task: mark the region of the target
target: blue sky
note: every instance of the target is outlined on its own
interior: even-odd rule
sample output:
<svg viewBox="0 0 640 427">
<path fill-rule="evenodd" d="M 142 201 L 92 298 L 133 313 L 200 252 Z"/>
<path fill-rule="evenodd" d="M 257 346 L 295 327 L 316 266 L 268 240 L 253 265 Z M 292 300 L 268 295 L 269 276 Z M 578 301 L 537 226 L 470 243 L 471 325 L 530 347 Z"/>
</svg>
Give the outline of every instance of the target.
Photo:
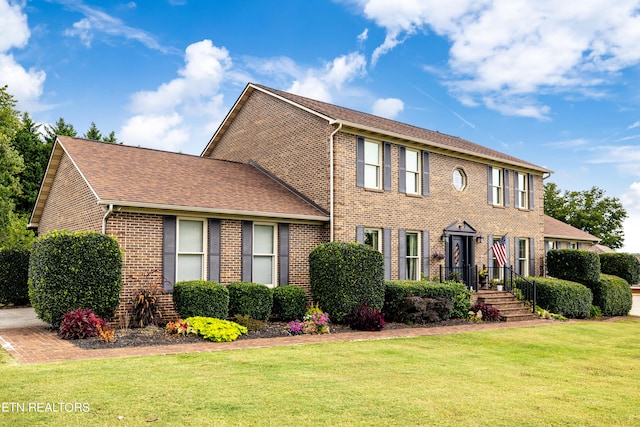
<svg viewBox="0 0 640 427">
<path fill-rule="evenodd" d="M 0 85 L 8 84 L 22 111 L 28 111 L 38 123 L 53 123 L 61 116 L 83 134 L 93 120 L 104 134 L 113 130 L 124 143 L 195 154 L 199 154 L 248 81 L 254 82 L 468 139 L 553 170 L 551 181 L 568 190 L 584 190 L 596 185 L 622 201 L 630 216 L 625 225 L 626 250 L 640 253 L 640 1 L 584 0 L 580 2 L 489 0 L 334 0 L 213 1 L 165 0 L 118 2 L 66 0 L 0 0 Z"/>
</svg>

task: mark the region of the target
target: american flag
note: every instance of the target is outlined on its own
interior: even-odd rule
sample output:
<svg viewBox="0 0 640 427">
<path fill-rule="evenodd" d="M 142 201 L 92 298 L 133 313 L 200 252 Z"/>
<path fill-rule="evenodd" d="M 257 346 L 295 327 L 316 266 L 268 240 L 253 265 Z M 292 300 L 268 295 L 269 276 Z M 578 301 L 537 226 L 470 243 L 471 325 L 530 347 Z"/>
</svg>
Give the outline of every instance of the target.
<svg viewBox="0 0 640 427">
<path fill-rule="evenodd" d="M 500 267 L 504 266 L 507 262 L 506 243 L 506 236 L 504 236 L 494 243 L 491 249 L 497 262 Z"/>
</svg>

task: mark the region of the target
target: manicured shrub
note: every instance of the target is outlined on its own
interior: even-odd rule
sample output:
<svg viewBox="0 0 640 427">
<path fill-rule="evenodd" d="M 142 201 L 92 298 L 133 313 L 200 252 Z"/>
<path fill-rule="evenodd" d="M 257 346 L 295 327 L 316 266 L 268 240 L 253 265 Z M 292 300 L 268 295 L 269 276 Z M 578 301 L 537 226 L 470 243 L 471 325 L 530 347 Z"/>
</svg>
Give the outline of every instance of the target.
<svg viewBox="0 0 640 427">
<path fill-rule="evenodd" d="M 304 289 L 297 286 L 278 286 L 273 291 L 273 308 L 272 312 L 278 316 L 283 321 L 289 321 L 303 317 L 307 308 L 307 295 Z"/>
<path fill-rule="evenodd" d="M 309 254 L 311 291 L 312 296 L 322 309 L 330 314 L 334 322 L 340 323 L 364 301 L 371 307 L 378 310 L 382 309 L 384 301 L 384 260 L 382 254 L 366 245 L 355 243 L 333 242 L 319 245 Z"/>
<path fill-rule="evenodd" d="M 380 331 L 385 327 L 384 315 L 377 310 L 368 306 L 366 302 L 364 302 L 352 313 L 346 318 L 346 322 L 351 329 L 366 331 Z"/>
<path fill-rule="evenodd" d="M 396 315 L 399 321 L 410 324 L 421 324 L 439 322 L 446 320 L 451 312 L 452 304 L 451 300 L 444 298 L 425 298 L 417 296 L 410 296 L 405 299 L 399 311 Z"/>
<path fill-rule="evenodd" d="M 183 317 L 210 317 L 224 319 L 228 318 L 229 310 L 229 290 L 225 286 L 215 282 L 196 280 L 175 283 L 173 293 L 173 300 L 179 314 Z"/>
<path fill-rule="evenodd" d="M 552 278 L 534 277 L 529 277 L 527 283 L 521 279 L 516 279 L 516 286 L 526 292 L 530 292 L 531 282 L 535 280 L 537 292 L 537 305 L 553 313 L 559 314 L 568 318 L 586 318 L 589 316 L 593 298 L 591 290 L 579 283 Z"/>
<path fill-rule="evenodd" d="M 240 336 L 247 333 L 247 328 L 243 326 L 231 321 L 207 317 L 201 317 L 197 316 L 184 319 L 189 325 L 189 332 L 201 336 L 205 339 L 217 342 L 227 342 L 234 341 Z"/>
<path fill-rule="evenodd" d="M 273 308 L 273 293 L 271 289 L 264 285 L 250 282 L 236 282 L 228 285 L 229 299 L 229 315 L 233 316 L 238 315 L 246 315 L 254 319 L 266 321 L 268 320 Z"/>
<path fill-rule="evenodd" d="M 0 304 L 9 305 L 23 305 L 29 303 L 28 286 L 28 274 L 30 251 L 24 248 L 5 248 L 0 250 Z"/>
<path fill-rule="evenodd" d="M 547 266 L 549 276 L 559 279 L 585 284 L 592 283 L 597 283 L 600 279 L 600 258 L 596 253 L 583 250 L 563 249 L 549 251 L 547 255 Z"/>
<path fill-rule="evenodd" d="M 121 285 L 122 258 L 119 246 L 114 238 L 103 234 L 92 232 L 77 232 L 53 231 L 37 239 L 33 245 L 29 269 L 29 297 L 38 317 L 55 328 L 59 326 L 64 314 L 76 308 L 91 308 L 99 317 L 111 319 L 118 304 Z"/>
<path fill-rule="evenodd" d="M 498 309 L 490 305 L 479 303 L 477 303 L 470 307 L 470 311 L 474 313 L 481 312 L 482 316 L 481 317 L 482 321 L 488 321 L 492 322 L 499 321 L 501 317 L 501 315 Z M 475 316 L 478 318 L 481 316 Z"/>
<path fill-rule="evenodd" d="M 602 274 L 601 279 L 597 284 L 592 284 L 589 286 L 593 294 L 593 305 L 600 307 L 602 316 L 624 316 L 628 315 L 631 309 L 633 300 L 631 289 L 627 281 L 617 276 Z"/>
<path fill-rule="evenodd" d="M 63 316 L 58 332 L 59 336 L 64 339 L 82 339 L 100 336 L 100 330 L 107 324 L 104 320 L 100 318 L 90 309 L 74 309 Z"/>
<path fill-rule="evenodd" d="M 637 284 L 640 280 L 640 262 L 636 256 L 628 253 L 603 253 L 599 255 L 601 267 L 601 273 L 611 275 L 617 276 L 625 280 L 630 284 Z"/>
<path fill-rule="evenodd" d="M 254 319 L 247 315 L 235 315 L 235 322 L 240 325 L 246 327 L 248 331 L 257 331 L 261 329 L 266 325 L 265 321 Z"/>
<path fill-rule="evenodd" d="M 433 282 L 404 280 L 400 281 L 384 281 L 385 291 L 384 305 L 382 311 L 385 315 L 385 319 L 391 322 L 401 322 L 405 321 L 403 313 L 406 311 L 405 302 L 407 297 L 415 296 L 423 298 L 441 298 L 449 301 L 449 310 L 442 314 L 442 320 L 447 320 L 453 317 L 455 312 L 456 318 L 467 318 L 470 305 L 470 292 L 468 292 L 463 284 L 455 282 L 445 282 L 441 283 Z"/>
</svg>

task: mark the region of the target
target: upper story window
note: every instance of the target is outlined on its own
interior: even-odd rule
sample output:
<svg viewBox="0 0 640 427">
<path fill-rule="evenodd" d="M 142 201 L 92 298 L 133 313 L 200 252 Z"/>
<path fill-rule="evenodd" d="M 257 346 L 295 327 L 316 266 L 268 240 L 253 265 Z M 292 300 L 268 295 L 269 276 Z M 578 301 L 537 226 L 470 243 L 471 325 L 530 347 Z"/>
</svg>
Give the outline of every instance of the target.
<svg viewBox="0 0 640 427">
<path fill-rule="evenodd" d="M 517 207 L 521 209 L 529 209 L 528 196 L 529 191 L 528 186 L 528 175 L 519 173 L 515 176 L 517 176 Z"/>
<path fill-rule="evenodd" d="M 456 168 L 453 172 L 453 184 L 454 188 L 458 191 L 461 191 L 465 189 L 467 184 L 467 178 L 465 172 L 460 168 Z"/>
<path fill-rule="evenodd" d="M 382 252 L 382 248 L 381 243 L 382 243 L 381 234 L 381 229 L 364 229 L 364 244 L 367 245 L 380 252 Z"/>
<path fill-rule="evenodd" d="M 177 252 L 176 281 L 201 280 L 204 278 L 205 270 L 205 247 L 206 227 L 205 220 L 178 219 L 177 226 Z"/>
<path fill-rule="evenodd" d="M 496 206 L 504 206 L 503 191 L 503 187 L 504 183 L 503 176 L 503 170 L 500 168 L 491 167 L 491 184 L 492 204 Z"/>
<path fill-rule="evenodd" d="M 364 145 L 364 186 L 368 188 L 381 189 L 381 174 L 382 164 L 381 160 L 382 156 L 381 149 L 381 144 L 374 142 L 365 140 Z"/>
<path fill-rule="evenodd" d="M 269 224 L 253 224 L 253 250 L 252 277 L 254 282 L 270 286 L 273 286 L 276 282 L 276 234 L 275 225 Z"/>
<path fill-rule="evenodd" d="M 406 193 L 413 194 L 419 194 L 420 190 L 420 153 L 414 150 L 406 149 L 405 160 L 406 186 Z"/>
</svg>

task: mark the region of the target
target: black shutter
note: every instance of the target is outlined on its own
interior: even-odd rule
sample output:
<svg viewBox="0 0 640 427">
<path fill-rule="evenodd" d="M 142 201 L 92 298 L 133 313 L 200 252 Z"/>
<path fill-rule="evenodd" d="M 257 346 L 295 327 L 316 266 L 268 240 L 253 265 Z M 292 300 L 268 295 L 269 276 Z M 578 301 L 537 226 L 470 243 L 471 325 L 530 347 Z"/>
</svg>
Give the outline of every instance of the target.
<svg viewBox="0 0 640 427">
<path fill-rule="evenodd" d="M 493 205 L 493 184 L 492 180 L 493 176 L 492 172 L 493 168 L 489 165 L 487 168 L 488 173 L 487 184 L 487 201 L 489 205 Z"/>
<path fill-rule="evenodd" d="M 290 232 L 290 224 L 286 223 L 280 223 L 278 226 L 278 238 L 279 248 L 278 263 L 279 281 L 278 285 L 289 285 L 289 251 L 290 238 L 289 240 Z"/>
<path fill-rule="evenodd" d="M 514 171 L 514 206 L 515 208 L 519 208 L 519 173 Z"/>
<path fill-rule="evenodd" d="M 505 240 L 505 246 L 507 258 L 506 265 L 508 266 L 512 266 L 511 260 L 511 253 L 510 248 L 511 250 L 511 243 L 510 245 L 511 239 L 508 237 L 506 237 Z"/>
<path fill-rule="evenodd" d="M 383 228 L 383 247 L 384 269 L 384 280 L 391 280 L 391 228 Z"/>
<path fill-rule="evenodd" d="M 208 280 L 220 283 L 221 241 L 221 223 L 219 219 L 208 219 L 208 226 L 209 244 L 208 253 Z"/>
<path fill-rule="evenodd" d="M 489 234 L 488 237 L 487 251 L 488 255 L 488 268 L 492 268 L 494 264 L 494 255 L 492 249 L 494 242 L 494 238 L 492 234 Z"/>
<path fill-rule="evenodd" d="M 422 196 L 430 196 L 430 153 L 426 151 L 422 151 Z"/>
<path fill-rule="evenodd" d="M 398 232 L 399 239 L 398 242 L 399 243 L 398 250 L 398 276 L 399 280 L 405 280 L 406 278 L 406 229 L 399 229 Z"/>
<path fill-rule="evenodd" d="M 519 243 L 520 239 L 516 236 L 514 239 L 514 272 L 517 274 L 521 274 L 520 267 L 520 247 Z"/>
<path fill-rule="evenodd" d="M 406 193 L 406 147 L 402 146 L 399 146 L 398 158 L 399 158 L 398 165 L 399 177 L 398 175 L 399 193 Z"/>
<path fill-rule="evenodd" d="M 241 226 L 242 235 L 241 240 L 242 240 L 241 257 L 241 277 L 244 282 L 252 282 L 252 267 L 253 245 L 253 221 L 242 221 Z"/>
<path fill-rule="evenodd" d="M 392 191 L 392 176 L 391 153 L 391 144 L 387 142 L 383 142 L 383 163 L 384 167 L 383 172 L 383 187 L 385 191 Z"/>
<path fill-rule="evenodd" d="M 535 209 L 534 195 L 534 175 L 532 174 L 528 174 L 529 194 L 529 207 L 530 211 Z"/>
<path fill-rule="evenodd" d="M 530 237 L 529 242 L 529 276 L 536 276 L 535 265 L 535 239 Z"/>
<path fill-rule="evenodd" d="M 172 292 L 174 283 L 176 278 L 176 244 L 177 220 L 175 216 L 163 216 L 163 246 L 162 265 L 163 283 L 165 291 Z"/>
<path fill-rule="evenodd" d="M 364 244 L 365 240 L 364 226 L 356 226 L 356 242 Z"/>
<path fill-rule="evenodd" d="M 356 146 L 356 183 L 357 187 L 364 187 L 364 138 L 358 135 Z"/>
<path fill-rule="evenodd" d="M 510 207 L 510 201 L 511 203 L 510 194 L 510 171 L 507 169 L 503 169 L 503 183 L 504 187 L 503 189 L 504 193 L 503 194 L 504 206 L 506 207 Z"/>
<path fill-rule="evenodd" d="M 422 234 L 423 236 L 422 260 L 422 272 L 425 277 L 430 278 L 430 235 L 428 230 L 424 230 Z"/>
</svg>

